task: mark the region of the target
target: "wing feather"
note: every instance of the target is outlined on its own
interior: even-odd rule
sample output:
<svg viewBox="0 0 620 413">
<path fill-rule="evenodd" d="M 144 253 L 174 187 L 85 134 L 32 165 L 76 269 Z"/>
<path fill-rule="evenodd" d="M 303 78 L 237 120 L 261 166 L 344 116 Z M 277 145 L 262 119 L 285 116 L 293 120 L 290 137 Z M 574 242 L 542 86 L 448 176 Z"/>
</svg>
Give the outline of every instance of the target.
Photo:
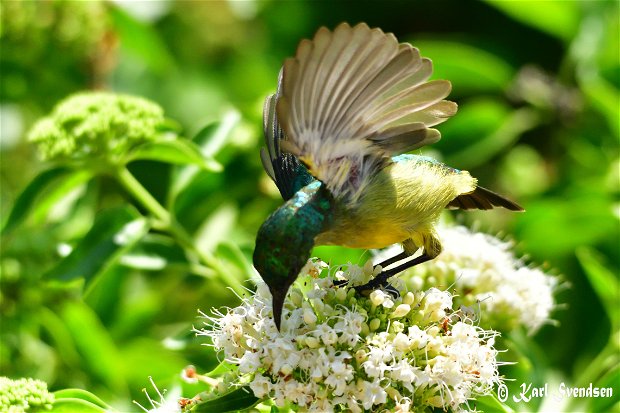
<svg viewBox="0 0 620 413">
<path fill-rule="evenodd" d="M 267 149 L 261 148 L 260 155 L 263 166 L 266 172 L 275 183 L 284 199 L 288 200 L 300 189 L 313 179 L 295 156 L 289 153 L 283 153 L 281 149 L 281 143 L 285 141 L 285 135 L 279 124 L 276 114 L 276 105 L 278 98 L 278 94 L 273 94 L 266 98 L 263 110 L 263 124 L 265 141 Z"/>
<path fill-rule="evenodd" d="M 456 112 L 456 104 L 443 100 L 450 92 L 450 82 L 442 80 L 428 81 L 432 71 L 431 60 L 421 57 L 417 49 L 408 44 L 399 44 L 393 34 L 370 28 L 364 23 L 352 27 L 344 22 L 333 31 L 323 28 L 319 29 L 313 39 L 301 41 L 294 58 L 286 59 L 283 65 L 281 90 L 274 107 L 286 138 L 280 142 L 280 150 L 291 153 L 303 161 L 313 175 L 325 183 L 336 197 L 354 203 L 373 174 L 390 162 L 391 156 L 435 142 L 440 139 L 440 133 L 430 127 L 441 123 Z"/>
</svg>

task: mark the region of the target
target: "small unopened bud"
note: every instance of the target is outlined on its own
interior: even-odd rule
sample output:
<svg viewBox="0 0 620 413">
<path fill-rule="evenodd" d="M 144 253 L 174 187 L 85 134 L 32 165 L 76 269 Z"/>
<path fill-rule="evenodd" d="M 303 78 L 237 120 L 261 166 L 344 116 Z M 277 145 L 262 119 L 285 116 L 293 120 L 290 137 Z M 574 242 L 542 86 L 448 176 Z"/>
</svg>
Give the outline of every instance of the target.
<svg viewBox="0 0 620 413">
<path fill-rule="evenodd" d="M 375 318 L 370 321 L 369 326 L 370 331 L 375 331 L 379 328 L 381 324 L 381 320 L 377 318 Z"/>
<path fill-rule="evenodd" d="M 286 376 L 290 375 L 291 374 L 293 370 L 291 366 L 289 364 L 285 364 L 281 367 L 280 372 Z"/>
<path fill-rule="evenodd" d="M 340 288 L 336 291 L 335 295 L 336 299 L 340 302 L 344 302 L 346 300 L 347 296 L 347 290 L 344 289 L 344 288 Z"/>
<path fill-rule="evenodd" d="M 387 387 L 386 391 L 389 397 L 394 400 L 398 400 L 402 398 L 401 394 L 395 388 L 391 387 Z"/>
<path fill-rule="evenodd" d="M 396 307 L 396 308 L 392 313 L 389 318 L 399 318 L 404 316 L 408 314 L 411 309 L 410 305 L 406 304 L 401 304 Z"/>
<path fill-rule="evenodd" d="M 304 321 L 307 325 L 315 325 L 317 321 L 317 317 L 313 311 L 309 309 L 305 309 L 303 313 L 303 317 Z"/>
<path fill-rule="evenodd" d="M 294 305 L 297 308 L 301 307 L 303 302 L 303 296 L 301 292 L 297 289 L 292 289 L 289 295 L 290 300 Z"/>
<path fill-rule="evenodd" d="M 305 343 L 307 347 L 312 348 L 318 348 L 320 344 L 319 340 L 316 338 L 312 336 L 307 336 L 305 339 Z"/>
<path fill-rule="evenodd" d="M 374 306 L 378 306 L 382 304 L 384 302 L 385 298 L 385 293 L 382 292 L 384 291 L 378 290 L 374 290 L 370 295 L 370 300 L 373 305 Z"/>
</svg>

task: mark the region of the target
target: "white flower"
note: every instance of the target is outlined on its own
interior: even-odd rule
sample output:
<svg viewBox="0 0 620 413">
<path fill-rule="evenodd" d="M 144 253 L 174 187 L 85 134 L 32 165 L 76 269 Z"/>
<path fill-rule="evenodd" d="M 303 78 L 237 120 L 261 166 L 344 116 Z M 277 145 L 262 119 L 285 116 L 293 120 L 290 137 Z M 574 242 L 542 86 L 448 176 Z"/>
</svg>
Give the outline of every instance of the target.
<svg viewBox="0 0 620 413">
<path fill-rule="evenodd" d="M 382 305 L 386 308 L 392 308 L 394 304 L 392 300 L 390 295 L 381 290 L 374 290 L 370 295 L 370 300 L 374 306 L 378 306 Z"/>
<path fill-rule="evenodd" d="M 459 411 L 465 408 L 465 403 L 479 394 L 488 393 L 492 386 L 500 382 L 497 370 L 496 351 L 493 347 L 495 333 L 474 326 L 472 320 L 462 316 L 464 311 L 452 309 L 452 298 L 449 293 L 433 288 L 426 291 L 408 292 L 397 282 L 400 295 L 396 298 L 380 290 L 374 291 L 367 297 L 360 295 L 350 286 L 334 286 L 335 277 L 347 278 L 350 273 L 362 273 L 369 270 L 350 265 L 343 271 L 328 271 L 327 277 L 317 278 L 318 269 L 324 268 L 320 261 L 312 260 L 293 287 L 286 302 L 281 333 L 274 327 L 269 291 L 260 284 L 255 295 L 245 299 L 240 306 L 207 318 L 209 327 L 199 332 L 210 337 L 226 362 L 238 366 L 233 384 L 248 385 L 257 398 L 270 398 L 278 407 L 291 406 L 301 411 L 316 412 L 361 412 L 365 410 L 407 412 L 414 408 L 420 411 L 434 407 Z"/>
<path fill-rule="evenodd" d="M 273 386 L 270 380 L 265 376 L 260 375 L 256 375 L 249 385 L 255 396 L 259 398 L 262 398 L 270 394 Z"/>
<path fill-rule="evenodd" d="M 532 334 L 549 321 L 550 313 L 555 307 L 553 292 L 557 285 L 557 278 L 548 275 L 539 269 L 527 267 L 511 253 L 512 244 L 483 233 L 475 233 L 462 226 L 440 227 L 439 232 L 443 249 L 441 254 L 430 263 L 415 267 L 407 272 L 410 286 L 426 288 L 441 285 L 456 290 L 458 303 L 469 307 L 483 310 L 485 316 L 481 320 L 483 324 L 495 328 L 509 330 L 523 324 Z M 424 279 L 423 287 L 419 282 Z"/>
<path fill-rule="evenodd" d="M 393 343 L 394 347 L 399 351 L 403 352 L 408 350 L 411 345 L 411 339 L 405 334 L 401 332 L 398 332 L 394 338 Z"/>
<path fill-rule="evenodd" d="M 370 409 L 373 405 L 378 404 L 384 404 L 387 398 L 387 393 L 380 384 L 376 381 L 371 382 L 363 381 L 360 389 L 359 398 L 361 402 L 364 409 Z"/>
<path fill-rule="evenodd" d="M 334 395 L 341 396 L 344 392 L 348 382 L 350 382 L 353 378 L 353 368 L 341 361 L 335 361 L 331 366 L 331 374 L 328 375 L 326 381 L 325 379 L 325 384 L 333 388 L 334 388 Z"/>
</svg>

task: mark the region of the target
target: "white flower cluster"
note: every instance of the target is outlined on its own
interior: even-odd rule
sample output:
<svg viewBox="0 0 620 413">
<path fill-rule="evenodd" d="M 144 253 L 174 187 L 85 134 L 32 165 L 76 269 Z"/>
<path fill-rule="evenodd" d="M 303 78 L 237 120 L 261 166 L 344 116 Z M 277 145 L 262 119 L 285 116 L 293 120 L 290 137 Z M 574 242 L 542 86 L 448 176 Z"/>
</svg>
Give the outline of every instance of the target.
<svg viewBox="0 0 620 413">
<path fill-rule="evenodd" d="M 495 329 L 509 330 L 523 324 L 532 334 L 548 321 L 554 305 L 553 292 L 557 285 L 557 278 L 546 274 L 541 269 L 528 267 L 511 252 L 512 244 L 486 234 L 473 232 L 462 226 L 440 227 L 438 231 L 442 243 L 443 251 L 438 257 L 428 264 L 415 267 L 408 271 L 402 278 L 409 278 L 415 288 L 425 288 L 425 286 L 438 286 L 455 290 L 458 297 L 455 301 L 466 306 L 480 306 L 484 315 L 482 323 Z"/>
<path fill-rule="evenodd" d="M 432 288 L 425 292 L 407 292 L 401 283 L 393 286 L 401 292 L 398 298 L 380 290 L 373 291 L 368 298 L 361 296 L 352 288 L 334 285 L 334 280 L 371 271 L 372 267 L 362 268 L 352 265 L 344 271 L 327 271 L 323 278 L 318 275 L 327 265 L 319 261 L 310 261 L 291 289 L 286 303 L 281 333 L 277 331 L 272 317 L 271 298 L 266 286 L 260 283 L 256 294 L 244 300 L 242 305 L 207 319 L 208 327 L 199 333 L 212 337 L 214 348 L 223 352 L 226 361 L 238 367 L 236 384 L 249 386 L 258 398 L 272 398 L 277 406 L 289 406 L 312 412 L 422 411 L 426 408 L 436 407 L 456 411 L 466 410 L 468 400 L 478 395 L 488 393 L 495 384 L 499 383 L 497 353 L 493 346 L 496 333 L 476 327 L 464 314 L 452 311 L 452 297 L 448 293 Z"/>
</svg>

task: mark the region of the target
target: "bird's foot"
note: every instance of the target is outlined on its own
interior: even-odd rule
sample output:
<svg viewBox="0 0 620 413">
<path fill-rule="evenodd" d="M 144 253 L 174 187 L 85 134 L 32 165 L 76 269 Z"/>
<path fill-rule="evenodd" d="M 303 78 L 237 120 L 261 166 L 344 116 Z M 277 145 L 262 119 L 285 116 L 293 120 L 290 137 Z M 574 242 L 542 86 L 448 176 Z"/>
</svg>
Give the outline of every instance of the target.
<svg viewBox="0 0 620 413">
<path fill-rule="evenodd" d="M 382 275 L 387 272 L 381 272 L 377 276 L 367 283 L 359 286 L 353 286 L 357 293 L 362 295 L 367 296 L 373 291 L 380 288 L 384 290 L 394 297 L 394 298 L 398 298 L 400 294 L 397 289 L 388 283 L 386 280 L 395 274 L 390 274 Z M 338 280 L 333 283 L 334 286 L 339 287 L 343 287 L 349 284 L 349 280 Z"/>
<path fill-rule="evenodd" d="M 360 294 L 365 295 L 369 295 L 373 291 L 380 288 L 384 290 L 394 296 L 394 298 L 398 298 L 399 294 L 398 290 L 394 287 L 388 283 L 388 279 L 394 275 L 395 275 L 395 272 L 389 270 L 383 271 L 375 276 L 374 278 L 365 284 L 358 286 L 352 287 Z"/>
<path fill-rule="evenodd" d="M 423 254 L 405 263 L 390 269 L 382 271 L 371 280 L 365 284 L 360 286 L 354 286 L 353 288 L 359 293 L 363 295 L 367 295 L 375 289 L 382 288 L 397 298 L 399 294 L 397 290 L 388 283 L 388 279 L 393 276 L 409 268 L 432 259 L 432 257 L 425 254 Z M 334 285 L 340 286 L 348 283 L 348 281 L 344 281 L 342 282 L 334 283 Z M 378 265 L 385 264 L 382 263 Z"/>
</svg>

